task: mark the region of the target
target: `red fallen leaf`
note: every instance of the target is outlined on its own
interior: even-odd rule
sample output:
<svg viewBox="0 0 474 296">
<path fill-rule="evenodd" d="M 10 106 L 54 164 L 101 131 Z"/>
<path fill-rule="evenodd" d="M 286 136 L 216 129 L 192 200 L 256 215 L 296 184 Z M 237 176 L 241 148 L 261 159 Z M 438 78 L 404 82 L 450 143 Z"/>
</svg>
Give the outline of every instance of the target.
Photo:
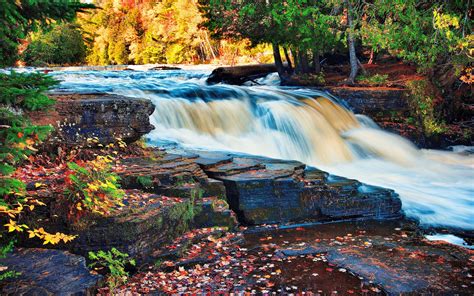
<svg viewBox="0 0 474 296">
<path fill-rule="evenodd" d="M 21 138 L 25 135 L 21 132 L 18 132 L 17 134 L 18 138 Z"/>
</svg>

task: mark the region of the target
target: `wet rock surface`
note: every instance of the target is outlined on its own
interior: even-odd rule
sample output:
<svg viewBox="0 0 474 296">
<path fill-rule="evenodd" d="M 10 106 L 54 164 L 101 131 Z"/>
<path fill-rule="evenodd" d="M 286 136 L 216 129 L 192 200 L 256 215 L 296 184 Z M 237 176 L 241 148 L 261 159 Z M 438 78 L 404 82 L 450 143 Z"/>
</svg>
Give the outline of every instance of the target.
<svg viewBox="0 0 474 296">
<path fill-rule="evenodd" d="M 298 228 L 248 233 L 246 239 L 253 242 L 260 240 L 262 236 L 272 237 L 268 242 L 277 245 L 277 251 L 282 258 L 300 256 L 323 256 L 324 260 L 341 270 L 347 271 L 375 284 L 385 293 L 389 295 L 397 295 L 404 294 L 417 295 L 421 293 L 453 295 L 470 295 L 474 290 L 474 284 L 472 280 L 474 251 L 442 242 L 429 242 L 421 236 L 416 225 L 401 220 L 390 222 L 356 222 L 320 225 L 306 228 Z"/>
<path fill-rule="evenodd" d="M 409 107 L 407 97 L 407 90 L 400 88 L 379 88 L 373 89 L 361 87 L 328 87 L 323 89 L 335 96 L 346 101 L 353 111 L 356 113 L 364 114 L 370 116 L 388 112 L 397 113 L 401 113 L 409 111 Z"/>
<path fill-rule="evenodd" d="M 162 261 L 135 275 L 128 284 L 120 288 L 120 292 L 145 293 L 243 293 L 275 293 L 280 294 L 310 292 L 323 295 L 418 295 L 422 293 L 450 295 L 470 295 L 474 290 L 472 279 L 473 264 L 473 252 L 463 248 L 447 244 L 428 242 L 419 234 L 417 226 L 411 222 L 400 220 L 388 221 L 369 221 L 287 226 L 270 225 L 262 227 L 242 228 L 238 232 L 230 233 L 218 229 L 196 230 L 187 233 L 160 251 Z"/>
<path fill-rule="evenodd" d="M 57 101 L 53 110 L 38 112 L 31 112 L 29 115 L 34 123 L 41 124 L 52 124 L 56 129 L 56 135 L 59 141 L 63 144 L 75 145 L 87 143 L 87 138 L 97 137 L 100 143 L 107 144 L 115 141 L 116 138 L 120 138 L 127 142 L 133 142 L 149 132 L 154 128 L 149 121 L 149 116 L 154 112 L 154 107 L 150 100 L 142 99 L 130 98 L 118 95 L 95 93 L 89 94 L 85 93 L 81 94 L 53 93 L 48 96 Z"/>
<path fill-rule="evenodd" d="M 125 205 L 106 217 L 92 217 L 84 219 L 84 229 L 76 230 L 78 237 L 65 247 L 76 253 L 86 255 L 88 251 L 106 250 L 116 248 L 141 262 L 149 260 L 149 256 L 157 246 L 168 244 L 177 236 L 188 230 L 194 216 L 188 212 L 193 211 L 194 206 L 189 200 L 176 197 L 169 197 L 146 193 L 136 190 L 126 190 Z"/>
<path fill-rule="evenodd" d="M 209 76 L 206 81 L 208 84 L 223 83 L 241 85 L 247 81 L 252 81 L 258 78 L 264 77 L 269 74 L 277 71 L 276 65 L 272 64 L 260 64 L 258 65 L 247 65 L 241 66 L 223 67 L 219 67 L 213 70 Z"/>
<path fill-rule="evenodd" d="M 241 222 L 249 224 L 281 223 L 308 220 L 338 220 L 360 218 L 368 218 L 385 219 L 401 217 L 401 203 L 397 195 L 394 191 L 361 183 L 357 181 L 335 176 L 331 176 L 327 173 L 313 168 L 308 168 L 302 163 L 295 161 L 288 161 L 256 157 L 231 157 L 227 155 L 214 155 L 210 157 L 202 155 L 196 161 L 208 176 L 224 182 L 228 202 L 230 206 L 237 214 Z"/>
<path fill-rule="evenodd" d="M 124 205 L 106 217 L 89 217 L 81 229 L 72 229 L 66 232 L 80 235 L 66 247 L 79 255 L 91 250 L 107 250 L 114 247 L 136 259 L 141 266 L 139 271 L 128 284 L 119 288 L 121 292 L 146 293 L 222 292 L 287 293 L 310 292 L 329 295 L 361 295 L 416 293 L 473 294 L 473 251 L 451 245 L 429 242 L 422 237 L 416 224 L 401 220 L 400 201 L 392 190 L 363 184 L 357 181 L 334 176 L 296 161 L 288 161 L 215 152 L 189 151 L 178 154 L 148 148 L 145 154 L 122 157 L 114 165 L 115 172 L 119 174 L 126 193 Z M 55 175 L 46 170 L 47 180 L 38 180 L 36 173 L 23 181 L 27 182 L 36 180 L 46 184 Z M 64 276 L 56 266 L 48 272 L 55 277 Z M 260 226 L 238 227 L 235 213 L 243 224 Z M 17 287 L 23 283 L 14 279 L 11 284 Z M 32 255 L 43 252 L 37 249 L 31 249 Z M 58 286 L 58 294 L 68 289 Z M 290 224 L 298 222 L 308 224 L 302 225 Z M 8 266 L 17 264 L 16 259 Z M 99 290 L 104 295 L 109 291 Z"/>
<path fill-rule="evenodd" d="M 214 180 L 210 180 L 195 161 L 197 155 L 184 156 L 175 154 L 171 154 L 158 150 L 153 150 L 148 156 L 140 157 L 134 157 L 123 159 L 120 163 L 115 166 L 115 170 L 122 179 L 121 183 L 123 188 L 136 189 L 141 189 L 155 193 L 171 196 L 189 197 L 196 195 L 202 190 L 201 195 L 207 196 L 211 193 L 225 197 L 225 192 L 223 188 L 219 189 L 219 184 Z"/>
<path fill-rule="evenodd" d="M 11 254 L 0 260 L 0 265 L 4 266 L 8 266 L 9 270 L 13 270 L 21 273 L 17 278 L 8 280 L 0 285 L 2 295 L 94 295 L 96 289 L 103 277 L 92 273 L 87 269 L 84 257 L 72 254 L 66 251 L 43 249 L 17 249 Z"/>
</svg>

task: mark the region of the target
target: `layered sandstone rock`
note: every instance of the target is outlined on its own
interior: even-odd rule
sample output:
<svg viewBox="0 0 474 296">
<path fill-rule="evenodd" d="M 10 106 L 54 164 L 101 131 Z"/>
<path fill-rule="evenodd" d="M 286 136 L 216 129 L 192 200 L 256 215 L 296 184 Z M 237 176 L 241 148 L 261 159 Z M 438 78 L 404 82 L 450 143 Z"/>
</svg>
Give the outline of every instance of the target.
<svg viewBox="0 0 474 296">
<path fill-rule="evenodd" d="M 154 112 L 154 107 L 150 100 L 142 99 L 130 98 L 118 95 L 97 93 L 91 94 L 66 94 L 56 93 L 48 95 L 57 101 L 52 110 L 31 112 L 28 114 L 34 123 L 39 124 L 51 124 L 55 129 L 55 136 L 54 140 L 70 145 L 78 145 L 86 143 L 88 138 L 98 138 L 100 143 L 107 144 L 115 141 L 118 137 L 128 143 L 138 140 L 142 136 L 151 131 L 154 127 L 150 124 L 149 117 Z"/>
</svg>

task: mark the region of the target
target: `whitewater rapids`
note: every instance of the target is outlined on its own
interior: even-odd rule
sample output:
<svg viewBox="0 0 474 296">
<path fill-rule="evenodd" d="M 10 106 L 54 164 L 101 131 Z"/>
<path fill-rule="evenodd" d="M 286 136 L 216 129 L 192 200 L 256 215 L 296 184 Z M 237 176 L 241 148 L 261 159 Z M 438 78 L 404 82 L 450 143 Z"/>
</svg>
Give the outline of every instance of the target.
<svg viewBox="0 0 474 296">
<path fill-rule="evenodd" d="M 367 183 L 394 189 L 400 196 L 406 215 L 419 219 L 422 224 L 428 226 L 451 227 L 474 231 L 474 157 L 451 152 L 418 149 L 409 141 L 397 135 L 381 130 L 370 118 L 352 113 L 343 102 L 325 93 L 309 89 L 272 86 L 233 86 L 222 84 L 209 86 L 204 83 L 210 69 L 196 69 L 164 71 L 63 71 L 53 72 L 54 76 L 62 80 L 58 90 L 75 91 L 98 91 L 150 99 L 156 107 L 150 122 L 157 128 L 148 135 L 150 144 L 166 141 L 175 142 L 182 146 L 197 149 L 220 150 L 266 156 L 274 158 L 298 160 L 337 175 L 355 179 Z M 274 75 L 260 82 L 275 82 Z"/>
</svg>

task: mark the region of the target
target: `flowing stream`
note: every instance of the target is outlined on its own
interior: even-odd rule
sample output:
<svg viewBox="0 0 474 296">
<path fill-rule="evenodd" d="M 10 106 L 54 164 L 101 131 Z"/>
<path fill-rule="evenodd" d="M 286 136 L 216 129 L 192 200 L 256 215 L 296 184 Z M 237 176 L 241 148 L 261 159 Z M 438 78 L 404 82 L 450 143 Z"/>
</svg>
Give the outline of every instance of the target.
<svg viewBox="0 0 474 296">
<path fill-rule="evenodd" d="M 58 89 L 79 92 L 99 91 L 152 100 L 156 107 L 150 122 L 157 128 L 147 136 L 151 144 L 174 142 L 181 146 L 195 149 L 220 150 L 259 155 L 276 158 L 298 160 L 334 174 L 356 179 L 363 182 L 394 189 L 400 196 L 405 214 L 418 219 L 427 226 L 443 226 L 474 230 L 474 157 L 451 152 L 418 149 L 409 141 L 397 135 L 383 131 L 368 117 L 352 113 L 342 101 L 325 93 L 309 89 L 273 86 L 277 81 L 275 74 L 259 81 L 268 84 L 256 86 L 206 85 L 205 80 L 211 70 L 204 68 L 191 68 L 184 70 L 156 71 L 60 71 L 51 73 L 63 81 Z"/>
</svg>

